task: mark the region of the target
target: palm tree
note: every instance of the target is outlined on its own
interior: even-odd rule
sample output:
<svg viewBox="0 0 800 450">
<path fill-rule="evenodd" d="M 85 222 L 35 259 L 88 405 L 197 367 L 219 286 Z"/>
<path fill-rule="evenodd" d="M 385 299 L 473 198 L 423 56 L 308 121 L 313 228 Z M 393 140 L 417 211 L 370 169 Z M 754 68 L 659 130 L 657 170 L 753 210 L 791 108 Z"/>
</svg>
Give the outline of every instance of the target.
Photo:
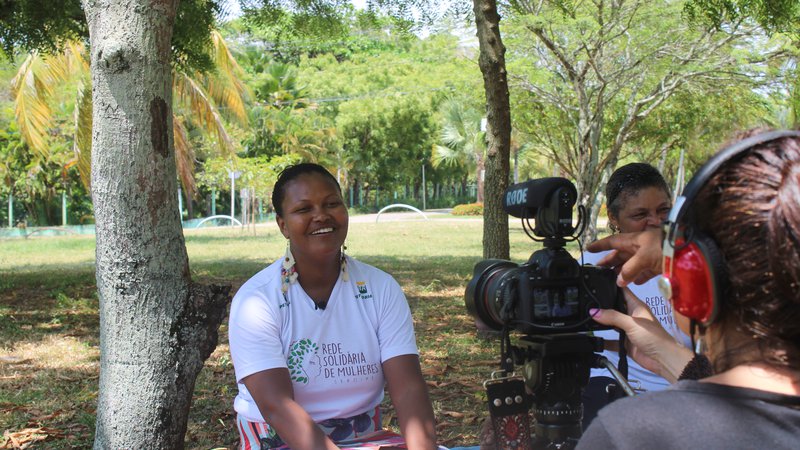
<svg viewBox="0 0 800 450">
<path fill-rule="evenodd" d="M 195 157 L 188 131 L 188 126 L 202 130 L 215 144 L 218 154 L 230 157 L 235 153 L 236 145 L 229 135 L 219 107 L 222 106 L 227 112 L 226 117 L 243 126 L 248 124 L 246 103 L 251 95 L 241 79 L 243 71 L 234 58 L 221 35 L 216 31 L 212 31 L 213 55 L 216 70 L 208 73 L 193 72 L 189 73 L 181 71 L 173 73 L 173 87 L 175 103 L 173 110 L 174 115 L 173 126 L 178 174 L 188 199 L 196 193 L 195 168 Z M 186 202 L 189 207 L 191 202 Z"/>
<path fill-rule="evenodd" d="M 173 127 L 178 175 L 188 199 L 196 194 L 194 151 L 188 129 L 198 129 L 212 141 L 219 154 L 230 155 L 234 153 L 236 145 L 229 135 L 220 108 L 224 107 L 227 118 L 244 126 L 247 122 L 246 103 L 250 94 L 240 78 L 243 72 L 236 62 L 222 37 L 217 31 L 212 31 L 214 71 L 206 73 L 179 71 L 173 73 L 174 102 L 173 109 Z M 24 141 L 32 150 L 43 158 L 49 158 L 49 132 L 55 123 L 49 103 L 56 87 L 71 79 L 78 79 L 74 114 L 74 158 L 70 163 L 78 168 L 83 182 L 88 188 L 90 181 L 92 107 L 87 50 L 82 43 L 71 40 L 60 54 L 42 55 L 37 52 L 29 53 L 18 70 L 11 87 L 15 105 L 15 115 Z"/>
<path fill-rule="evenodd" d="M 256 97 L 259 101 L 268 103 L 270 105 L 277 108 L 302 108 L 308 104 L 305 89 L 298 84 L 297 73 L 290 65 L 278 62 L 270 62 L 265 68 L 263 72 L 259 73 L 257 81 Z"/>
<path fill-rule="evenodd" d="M 286 64 L 273 61 L 264 67 L 262 72 L 256 75 L 255 97 L 258 102 L 253 110 L 254 120 L 257 124 L 251 154 L 267 154 L 271 157 L 278 153 L 287 154 L 297 154 L 307 161 L 325 163 L 336 151 L 338 142 L 335 128 L 322 116 L 308 113 L 318 106 L 310 103 L 302 86 L 298 85 L 296 71 Z"/>
<path fill-rule="evenodd" d="M 483 202 L 483 175 L 486 147 L 485 132 L 481 130 L 482 115 L 476 110 L 467 107 L 462 103 L 452 99 L 444 100 L 440 108 L 444 123 L 440 139 L 443 145 L 433 145 L 432 163 L 435 168 L 441 165 L 453 167 L 461 167 L 475 170 L 477 185 L 477 202 Z"/>
<path fill-rule="evenodd" d="M 45 159 L 50 156 L 49 131 L 53 124 L 53 113 L 49 103 L 55 92 L 56 88 L 69 78 L 89 73 L 89 64 L 84 58 L 85 48 L 80 42 L 71 41 L 66 44 L 62 53 L 51 55 L 42 55 L 36 51 L 29 53 L 24 59 L 11 83 L 11 92 L 15 109 L 15 116 L 23 140 L 38 156 Z"/>
</svg>

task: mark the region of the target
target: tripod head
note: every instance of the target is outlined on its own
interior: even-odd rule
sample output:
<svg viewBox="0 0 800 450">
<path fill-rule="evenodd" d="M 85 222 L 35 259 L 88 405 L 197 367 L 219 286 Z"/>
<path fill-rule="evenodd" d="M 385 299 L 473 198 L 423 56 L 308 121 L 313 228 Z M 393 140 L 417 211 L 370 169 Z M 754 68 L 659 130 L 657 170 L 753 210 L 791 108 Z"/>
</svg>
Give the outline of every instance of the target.
<svg viewBox="0 0 800 450">
<path fill-rule="evenodd" d="M 526 386 L 533 396 L 534 436 L 533 448 L 573 448 L 582 434 L 581 422 L 583 407 L 581 398 L 582 390 L 588 383 L 595 352 L 602 351 L 602 339 L 583 334 L 562 334 L 527 336 L 520 338 L 516 353 L 523 358 L 523 376 Z"/>
</svg>

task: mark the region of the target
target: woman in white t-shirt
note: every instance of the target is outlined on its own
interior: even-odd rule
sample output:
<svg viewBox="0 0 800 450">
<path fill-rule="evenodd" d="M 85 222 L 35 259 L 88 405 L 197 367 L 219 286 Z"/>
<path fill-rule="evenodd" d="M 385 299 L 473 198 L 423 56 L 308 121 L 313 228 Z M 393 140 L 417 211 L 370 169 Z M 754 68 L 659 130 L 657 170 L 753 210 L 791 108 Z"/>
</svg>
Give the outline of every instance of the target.
<svg viewBox="0 0 800 450">
<path fill-rule="evenodd" d="M 323 166 L 305 163 L 286 168 L 279 177 L 272 194 L 280 230 L 287 239 L 287 254 L 248 280 L 234 296 L 229 323 L 230 348 L 239 390 L 234 403 L 242 449 L 291 448 L 297 450 L 336 449 L 338 442 L 361 438 L 381 430 L 380 404 L 387 386 L 405 443 L 411 449 L 436 449 L 434 417 L 425 382 L 422 377 L 409 306 L 397 282 L 388 274 L 343 254 L 348 228 L 348 214 L 338 182 Z"/>
<path fill-rule="evenodd" d="M 669 190 L 663 177 L 656 168 L 646 163 L 632 163 L 618 168 L 611 176 L 606 186 L 608 225 L 612 233 L 644 231 L 649 228 L 659 228 L 671 209 L 671 202 Z M 671 304 L 661 294 L 657 285 L 657 278 L 653 278 L 643 285 L 630 285 L 631 291 L 646 304 L 665 329 L 677 340 L 685 345 L 690 345 L 689 339 L 678 327 L 673 318 Z M 584 429 L 586 429 L 598 410 L 615 399 L 622 391 L 614 388 L 616 382 L 607 369 L 593 369 L 589 383 L 584 392 Z M 655 391 L 667 388 L 671 384 L 658 375 L 643 368 L 630 359 L 628 377 L 633 387 L 646 391 Z M 583 256 L 583 264 L 594 264 L 606 254 L 585 252 Z M 609 341 L 618 340 L 618 332 L 611 330 L 593 333 Z M 604 354 L 614 365 L 618 365 L 619 358 L 617 352 L 605 351 Z"/>
</svg>

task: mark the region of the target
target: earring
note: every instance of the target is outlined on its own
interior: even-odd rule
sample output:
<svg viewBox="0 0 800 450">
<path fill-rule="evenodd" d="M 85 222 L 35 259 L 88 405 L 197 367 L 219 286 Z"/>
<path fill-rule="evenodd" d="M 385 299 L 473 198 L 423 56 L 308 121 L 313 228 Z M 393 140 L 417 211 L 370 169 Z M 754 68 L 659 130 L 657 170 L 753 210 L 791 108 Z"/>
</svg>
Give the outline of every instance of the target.
<svg viewBox="0 0 800 450">
<path fill-rule="evenodd" d="M 608 223 L 608 227 L 612 234 L 616 234 L 619 231 L 617 227 L 613 222 L 609 221 Z"/>
<path fill-rule="evenodd" d="M 281 289 L 284 293 L 288 292 L 290 284 L 295 283 L 298 277 L 295 267 L 295 260 L 290 249 L 290 242 L 288 239 L 284 261 L 282 262 L 281 273 Z"/>
<path fill-rule="evenodd" d="M 342 280 L 348 283 L 349 279 L 349 274 L 347 268 L 347 262 L 345 252 L 346 248 L 347 249 L 346 245 L 342 245 L 340 265 L 342 274 Z"/>
<path fill-rule="evenodd" d="M 695 343 L 694 353 L 697 354 L 705 354 L 707 350 L 707 346 L 705 344 L 704 337 L 705 336 L 701 334 Z"/>
</svg>

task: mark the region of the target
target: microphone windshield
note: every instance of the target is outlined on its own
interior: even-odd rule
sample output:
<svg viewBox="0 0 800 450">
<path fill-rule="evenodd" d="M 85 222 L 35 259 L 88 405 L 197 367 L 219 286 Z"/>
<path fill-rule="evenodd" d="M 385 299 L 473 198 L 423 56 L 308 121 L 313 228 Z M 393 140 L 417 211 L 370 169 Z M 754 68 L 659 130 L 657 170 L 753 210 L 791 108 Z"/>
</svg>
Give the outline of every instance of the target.
<svg viewBox="0 0 800 450">
<path fill-rule="evenodd" d="M 547 178 L 534 179 L 519 183 L 509 186 L 503 199 L 503 209 L 510 215 L 519 218 L 535 218 L 539 208 L 546 207 L 550 205 L 552 195 L 560 188 L 566 188 L 570 191 L 572 199 L 577 199 L 577 191 L 574 185 L 570 181 L 565 178 L 559 177 L 551 177 Z"/>
</svg>

